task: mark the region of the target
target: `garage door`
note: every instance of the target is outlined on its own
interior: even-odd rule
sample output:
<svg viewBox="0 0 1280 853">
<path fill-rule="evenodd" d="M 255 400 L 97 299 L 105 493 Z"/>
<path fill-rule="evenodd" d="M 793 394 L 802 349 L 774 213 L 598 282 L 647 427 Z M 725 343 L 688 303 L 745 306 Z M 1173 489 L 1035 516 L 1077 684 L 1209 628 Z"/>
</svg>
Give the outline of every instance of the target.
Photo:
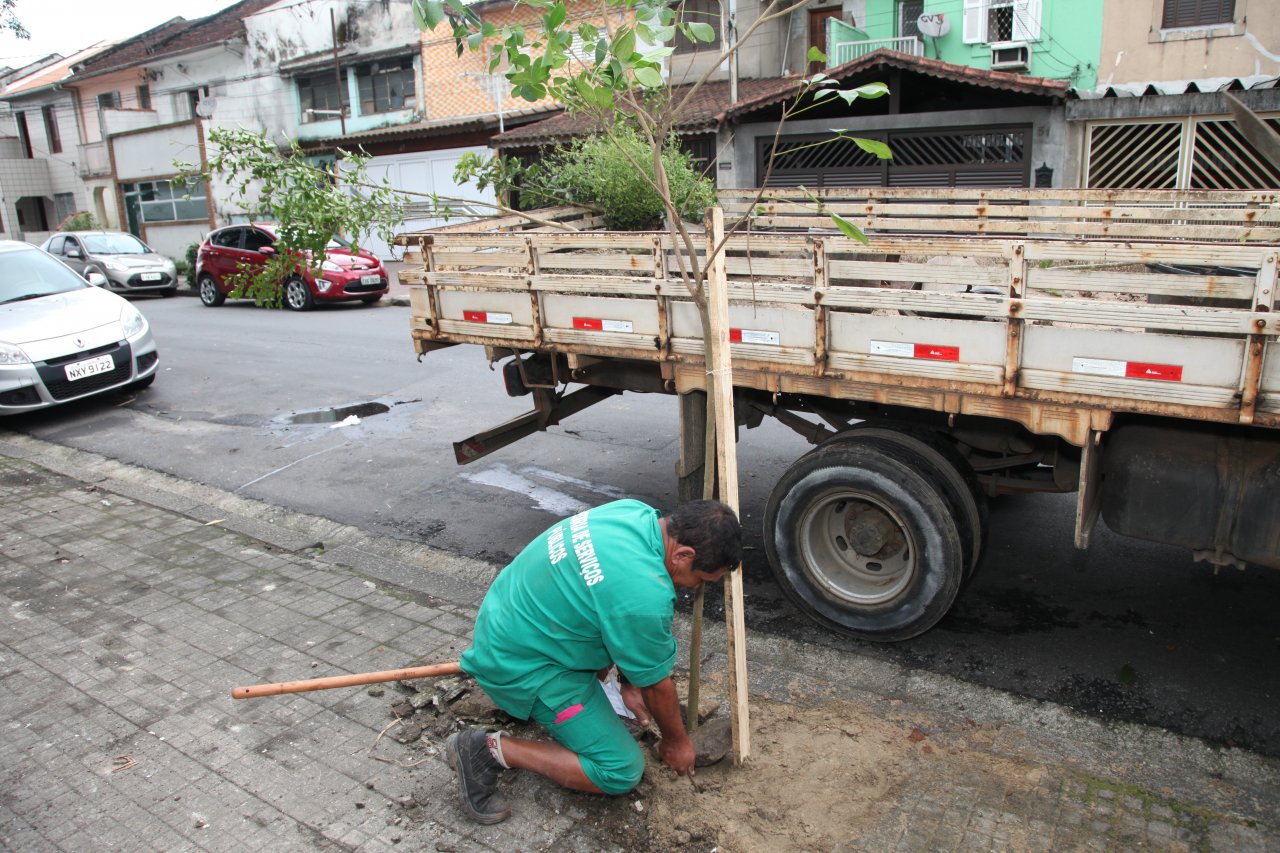
<svg viewBox="0 0 1280 853">
<path fill-rule="evenodd" d="M 478 201 L 491 204 L 496 200 L 492 188 L 480 192 L 472 183 L 459 185 L 454 182 L 453 173 L 457 163 L 464 153 L 473 152 L 488 158 L 491 152 L 486 147 L 467 147 L 382 156 L 371 159 L 367 167 L 369 177 L 372 182 L 379 183 L 385 178 L 392 187 L 413 193 L 434 194 L 442 199 L 455 198 Z M 411 196 L 406 213 L 406 221 L 398 230 L 406 231 L 419 230 L 445 224 L 444 217 L 431 215 L 431 201 L 426 195 Z M 367 235 L 361 245 L 385 260 L 393 259 L 397 257 L 383 240 L 373 235 Z M 449 203 L 461 212 L 466 209 L 466 204 Z M 489 208 L 477 205 L 470 210 L 488 212 Z M 461 216 L 451 215 L 447 221 L 456 223 Z"/>
<path fill-rule="evenodd" d="M 894 156 L 885 161 L 863 150 L 851 138 L 837 138 L 829 135 L 785 136 L 777 142 L 777 156 L 768 182 L 769 186 L 846 187 L 906 186 L 910 187 L 1029 187 L 1031 125 L 1013 125 L 970 128 L 867 132 L 856 135 L 886 143 Z M 769 157 L 774 149 L 771 137 L 759 140 L 757 154 L 757 183 L 763 183 Z"/>
</svg>

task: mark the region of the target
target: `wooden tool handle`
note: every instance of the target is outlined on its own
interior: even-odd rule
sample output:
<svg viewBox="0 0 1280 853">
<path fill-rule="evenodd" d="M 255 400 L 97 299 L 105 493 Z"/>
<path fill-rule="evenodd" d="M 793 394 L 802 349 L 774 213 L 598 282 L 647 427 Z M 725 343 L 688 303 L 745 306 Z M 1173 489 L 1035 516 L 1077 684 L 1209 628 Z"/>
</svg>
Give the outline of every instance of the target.
<svg viewBox="0 0 1280 853">
<path fill-rule="evenodd" d="M 458 661 L 428 666 L 318 678 L 314 679 L 236 687 L 231 692 L 232 699 L 244 699 L 304 692 L 326 689 L 458 674 L 463 672 Z"/>
</svg>

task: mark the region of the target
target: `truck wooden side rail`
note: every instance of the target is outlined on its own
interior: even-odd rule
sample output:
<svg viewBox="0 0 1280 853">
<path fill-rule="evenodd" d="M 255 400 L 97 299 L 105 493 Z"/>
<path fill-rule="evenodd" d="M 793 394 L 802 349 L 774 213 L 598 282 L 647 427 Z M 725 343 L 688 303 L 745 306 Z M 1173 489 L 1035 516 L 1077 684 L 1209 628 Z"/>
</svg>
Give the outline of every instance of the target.
<svg viewBox="0 0 1280 853">
<path fill-rule="evenodd" d="M 1009 491 L 1078 491 L 1076 543 L 1084 548 L 1099 511 L 1116 532 L 1185 545 L 1216 564 L 1280 564 L 1280 399 L 1280 313 L 1277 308 L 1280 207 L 1274 193 L 1214 193 L 987 190 L 879 190 L 861 191 L 770 191 L 760 203 L 747 191 L 721 192 L 728 219 L 743 225 L 726 243 L 734 385 L 738 424 L 753 425 L 769 414 L 820 446 L 783 475 L 767 506 L 765 538 L 772 566 L 786 592 L 818 621 L 864 637 L 898 640 L 924 631 L 945 613 L 984 548 L 986 496 Z M 413 282 L 411 331 L 418 354 L 461 343 L 484 345 L 491 360 L 512 356 L 503 370 L 509 394 L 533 394 L 536 409 L 520 419 L 455 445 L 463 464 L 623 390 L 681 394 L 682 420 L 694 425 L 706 375 L 699 318 L 679 273 L 684 251 L 664 232 L 552 231 L 507 217 L 398 238 L 424 266 L 400 274 Z M 692 479 L 699 465 L 696 428 L 682 426 L 682 474 Z M 864 245 L 831 228 L 831 210 L 859 224 L 870 238 Z M 541 217 L 593 225 L 590 215 L 563 208 Z"/>
</svg>

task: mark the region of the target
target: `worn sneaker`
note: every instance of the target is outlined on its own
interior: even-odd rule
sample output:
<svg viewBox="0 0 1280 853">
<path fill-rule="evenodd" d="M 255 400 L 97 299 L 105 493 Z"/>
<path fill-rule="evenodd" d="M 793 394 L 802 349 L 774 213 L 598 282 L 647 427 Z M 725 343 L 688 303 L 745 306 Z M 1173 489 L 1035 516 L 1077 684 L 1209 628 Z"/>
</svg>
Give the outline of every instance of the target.
<svg viewBox="0 0 1280 853">
<path fill-rule="evenodd" d="M 448 763 L 456 772 L 464 804 L 472 819 L 486 825 L 501 822 L 510 816 L 511 810 L 505 799 L 496 793 L 497 782 L 503 768 L 492 756 L 486 743 L 486 732 L 480 729 L 468 729 L 453 734 L 445 740 L 444 749 Z"/>
</svg>

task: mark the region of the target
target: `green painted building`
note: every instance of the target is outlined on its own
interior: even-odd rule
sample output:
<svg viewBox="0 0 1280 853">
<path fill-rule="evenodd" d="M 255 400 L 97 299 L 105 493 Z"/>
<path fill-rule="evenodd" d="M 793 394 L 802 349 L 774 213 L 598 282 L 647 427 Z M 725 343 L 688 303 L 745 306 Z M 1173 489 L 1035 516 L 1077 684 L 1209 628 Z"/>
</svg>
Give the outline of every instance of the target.
<svg viewBox="0 0 1280 853">
<path fill-rule="evenodd" d="M 1102 36 L 1103 0 L 866 0 L 845 3 L 840 14 L 826 19 L 826 50 L 829 67 L 837 67 L 881 47 L 985 70 L 997 70 L 1065 81 L 1071 86 L 1088 89 L 1096 84 Z"/>
</svg>

